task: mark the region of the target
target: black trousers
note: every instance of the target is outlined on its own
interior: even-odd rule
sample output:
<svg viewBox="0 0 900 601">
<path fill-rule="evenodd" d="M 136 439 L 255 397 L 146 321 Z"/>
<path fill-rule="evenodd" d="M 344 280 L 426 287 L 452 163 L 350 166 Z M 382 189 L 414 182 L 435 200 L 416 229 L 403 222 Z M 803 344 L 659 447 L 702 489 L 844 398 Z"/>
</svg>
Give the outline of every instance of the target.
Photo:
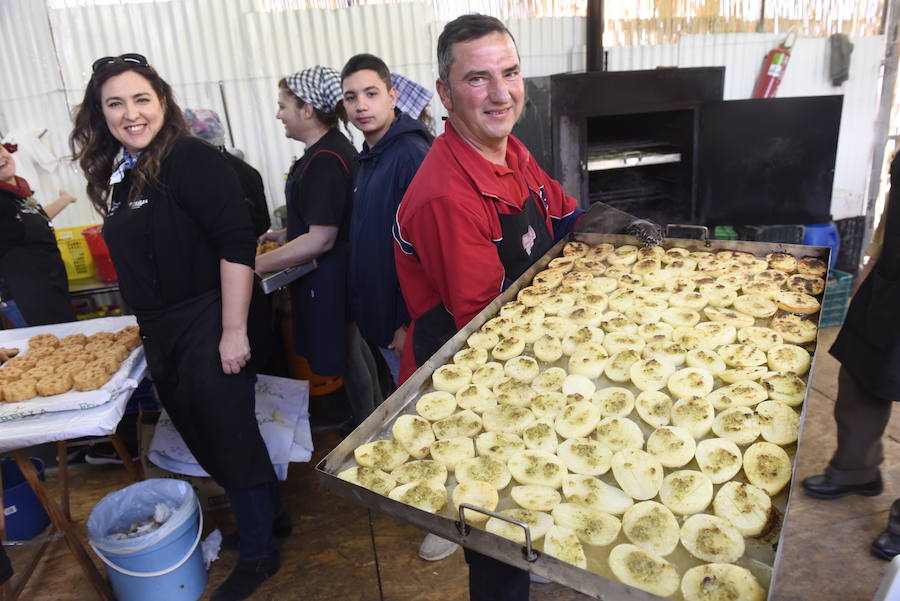
<svg viewBox="0 0 900 601">
<path fill-rule="evenodd" d="M 239 542 L 239 556 L 242 561 L 254 561 L 268 557 L 275 551 L 276 545 L 272 531 L 274 518 L 284 511 L 277 482 L 272 482 L 245 489 L 225 489 L 238 526 Z"/>
<path fill-rule="evenodd" d="M 837 426 L 837 448 L 826 470 L 831 480 L 837 484 L 850 485 L 867 483 L 876 479 L 880 473 L 879 467 L 883 460 L 883 452 L 881 438 L 889 421 L 894 401 L 874 396 L 864 389 L 858 380 L 842 367 L 839 373 L 839 388 L 834 410 L 834 415 Z"/>
<path fill-rule="evenodd" d="M 528 572 L 468 549 L 464 548 L 465 559 L 469 565 L 469 581 L 470 601 L 528 601 L 530 590 L 530 580 Z"/>
<path fill-rule="evenodd" d="M 0 585 L 8 581 L 13 576 L 13 568 L 4 548 L 0 545 Z"/>
</svg>

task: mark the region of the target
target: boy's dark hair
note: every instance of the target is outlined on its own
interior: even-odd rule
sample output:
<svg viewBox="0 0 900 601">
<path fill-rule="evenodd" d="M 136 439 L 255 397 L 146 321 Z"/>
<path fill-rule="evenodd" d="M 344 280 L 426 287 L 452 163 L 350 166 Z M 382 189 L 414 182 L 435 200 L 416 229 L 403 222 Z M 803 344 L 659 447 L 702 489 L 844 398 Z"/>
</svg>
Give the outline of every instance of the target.
<svg viewBox="0 0 900 601">
<path fill-rule="evenodd" d="M 439 70 L 439 77 L 449 85 L 449 72 L 453 61 L 452 46 L 457 43 L 475 40 L 495 32 L 508 34 L 515 46 L 515 39 L 505 25 L 498 19 L 492 16 L 477 14 L 467 14 L 459 17 L 452 21 L 447 23 L 439 37 L 437 47 L 437 55 Z"/>
<path fill-rule="evenodd" d="M 361 70 L 371 70 L 377 73 L 379 77 L 384 83 L 388 92 L 393 86 L 391 81 L 390 70 L 384 61 L 378 57 L 371 54 L 363 53 L 355 55 L 348 60 L 341 72 L 341 83 L 349 76 Z"/>
</svg>

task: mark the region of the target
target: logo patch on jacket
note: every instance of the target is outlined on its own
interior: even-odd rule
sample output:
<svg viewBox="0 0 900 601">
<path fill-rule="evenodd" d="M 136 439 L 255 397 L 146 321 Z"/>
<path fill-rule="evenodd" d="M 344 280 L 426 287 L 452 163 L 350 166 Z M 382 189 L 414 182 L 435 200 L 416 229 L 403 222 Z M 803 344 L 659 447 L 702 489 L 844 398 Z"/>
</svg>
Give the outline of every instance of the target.
<svg viewBox="0 0 900 601">
<path fill-rule="evenodd" d="M 527 231 L 522 237 L 522 244 L 523 248 L 530 257 L 532 251 L 536 238 L 536 233 L 530 224 Z"/>
</svg>

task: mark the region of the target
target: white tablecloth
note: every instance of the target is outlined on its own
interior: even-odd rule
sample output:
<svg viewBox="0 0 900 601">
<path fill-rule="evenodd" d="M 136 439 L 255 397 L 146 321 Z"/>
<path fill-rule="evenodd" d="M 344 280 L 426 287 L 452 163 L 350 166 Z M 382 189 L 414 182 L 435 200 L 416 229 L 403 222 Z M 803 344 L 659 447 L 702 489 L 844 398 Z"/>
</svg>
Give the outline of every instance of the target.
<svg viewBox="0 0 900 601">
<path fill-rule="evenodd" d="M 285 481 L 289 462 L 308 462 L 312 456 L 313 447 L 308 417 L 308 402 L 309 382 L 265 375 L 259 375 L 256 387 L 256 419 L 278 478 Z M 147 457 L 158 466 L 171 472 L 194 476 L 208 476 L 190 452 L 167 415 L 163 413 L 156 427 Z"/>
<path fill-rule="evenodd" d="M 81 394 L 88 395 L 82 406 L 87 408 L 61 411 L 51 411 L 7 421 L 0 423 L 0 453 L 43 443 L 89 436 L 105 436 L 113 433 L 121 418 L 133 390 L 144 376 L 147 364 L 140 346 L 132 356 L 133 360 L 127 368 L 122 385 L 112 392 L 100 390 Z M 61 337 L 75 333 L 91 334 L 101 331 L 117 331 L 129 325 L 137 325 L 133 316 L 103 318 L 85 321 L 0 331 L 0 347 L 16 346 L 12 344 L 40 333 L 51 333 Z M 17 405 L 28 405 L 26 401 Z"/>
</svg>

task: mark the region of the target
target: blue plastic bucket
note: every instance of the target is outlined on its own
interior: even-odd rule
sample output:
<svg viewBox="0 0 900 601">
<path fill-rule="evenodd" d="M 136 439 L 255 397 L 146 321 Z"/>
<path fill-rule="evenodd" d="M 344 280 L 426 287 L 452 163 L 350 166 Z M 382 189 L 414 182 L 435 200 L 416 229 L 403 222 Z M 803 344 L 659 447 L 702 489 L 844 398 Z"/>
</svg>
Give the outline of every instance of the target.
<svg viewBox="0 0 900 601">
<path fill-rule="evenodd" d="M 826 246 L 831 248 L 829 268 L 833 269 L 838 256 L 840 245 L 840 236 L 834 223 L 821 224 L 805 225 L 804 230 L 803 244 L 814 246 Z"/>
<path fill-rule="evenodd" d="M 207 574 L 203 562 L 200 541 L 203 525 L 202 513 L 192 487 L 186 482 L 170 479 L 156 479 L 141 482 L 106 496 L 93 509 L 88 521 L 88 532 L 91 546 L 105 565 L 111 586 L 118 601 L 196 601 L 202 594 L 207 584 Z M 169 520 L 181 520 L 177 523 L 163 526 L 168 530 L 163 538 L 149 534 L 124 541 L 112 540 L 107 536 L 98 536 L 98 526 L 117 518 L 114 514 L 118 511 L 124 520 L 119 521 L 120 527 L 135 521 L 134 509 L 120 505 L 124 502 L 134 501 L 135 493 L 148 492 L 134 487 L 148 489 L 151 496 L 150 507 L 155 499 L 153 487 L 161 482 L 171 489 L 172 482 L 185 486 L 190 494 L 186 501 L 191 506 L 183 505 Z M 141 520 L 153 514 L 143 508 Z"/>
<path fill-rule="evenodd" d="M 6 536 L 8 540 L 30 540 L 46 528 L 50 520 L 42 505 L 16 463 L 10 457 L 2 462 L 3 500 L 6 529 Z M 44 462 L 38 458 L 30 458 L 39 476 L 40 480 L 44 481 Z"/>
</svg>

